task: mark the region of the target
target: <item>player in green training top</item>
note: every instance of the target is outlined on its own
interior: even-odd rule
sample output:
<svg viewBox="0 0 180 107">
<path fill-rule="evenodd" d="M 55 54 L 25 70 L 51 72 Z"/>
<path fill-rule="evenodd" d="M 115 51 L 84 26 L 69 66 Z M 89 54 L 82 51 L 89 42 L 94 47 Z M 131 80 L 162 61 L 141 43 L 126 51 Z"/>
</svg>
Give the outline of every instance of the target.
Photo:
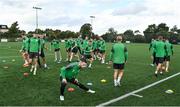
<svg viewBox="0 0 180 107">
<path fill-rule="evenodd" d="M 85 67 L 88 65 L 84 62 L 80 61 L 81 62 L 77 62 L 71 63 L 65 67 L 62 67 L 60 70 L 60 79 L 61 83 L 60 92 L 60 100 L 63 101 L 64 101 L 64 94 L 65 88 L 67 84 L 67 82 L 69 82 L 77 86 L 86 91 L 90 93 L 95 93 L 95 91 L 91 90 L 90 89 L 86 87 L 78 81 L 77 76 L 79 73 L 80 69 Z"/>
<path fill-rule="evenodd" d="M 169 41 L 167 38 L 165 43 L 167 51 L 167 52 L 165 56 L 165 67 L 166 65 L 165 71 L 168 72 L 169 70 L 170 57 L 172 56 L 174 52 L 173 51 L 173 46 Z"/>
<path fill-rule="evenodd" d="M 75 55 L 76 56 L 78 61 L 81 59 L 79 59 L 78 48 L 77 39 L 73 39 L 72 41 L 71 52 L 70 61 L 69 59 L 70 63 Z"/>
<path fill-rule="evenodd" d="M 96 38 L 94 39 L 93 40 L 93 44 L 92 42 L 93 50 L 93 55 L 95 61 L 98 53 L 98 46 Z"/>
<path fill-rule="evenodd" d="M 66 61 L 69 61 L 70 60 L 71 50 L 71 46 L 70 39 L 66 39 L 68 40 L 65 40 L 65 45 L 67 57 L 66 56 Z"/>
<path fill-rule="evenodd" d="M 28 52 L 29 42 L 29 38 L 27 36 L 23 35 L 22 36 L 23 40 L 21 50 L 20 51 L 25 62 L 23 65 L 24 67 L 28 67 L 29 65 L 29 56 Z"/>
<path fill-rule="evenodd" d="M 121 84 L 121 80 L 123 76 L 124 68 L 126 61 L 127 63 L 128 54 L 126 46 L 122 43 L 122 36 L 117 36 L 116 41 L 117 39 L 117 43 L 115 43 L 112 47 L 110 57 L 110 64 L 112 60 L 113 64 L 114 72 L 114 86 L 117 87 L 115 86 L 120 86 Z"/>
<path fill-rule="evenodd" d="M 164 58 L 167 52 L 165 43 L 163 41 L 163 37 L 162 36 L 158 36 L 158 39 L 155 44 L 154 47 L 156 54 L 156 60 L 157 68 L 156 66 L 155 76 L 157 77 L 159 71 L 161 75 L 162 73 L 163 75 L 163 70 L 162 72 L 163 68 L 162 70 L 164 59 Z"/>
<path fill-rule="evenodd" d="M 83 57 L 87 60 L 85 61 L 89 61 L 89 63 L 88 67 L 91 68 L 92 67 L 93 59 L 94 61 L 93 57 L 93 53 L 92 40 L 90 40 L 89 39 L 88 44 L 84 49 L 84 53 Z"/>
<path fill-rule="evenodd" d="M 41 47 L 41 51 L 39 57 L 38 58 L 38 62 L 41 67 L 40 60 L 40 56 L 42 59 L 44 68 L 48 68 L 47 64 L 46 63 L 45 51 L 44 53 L 45 49 L 47 50 L 47 48 L 45 44 L 45 35 L 39 35 L 40 43 Z"/>
<path fill-rule="evenodd" d="M 100 45 L 99 49 L 100 51 L 101 63 L 104 64 L 105 62 L 105 54 L 106 48 L 106 44 L 102 37 L 100 37 Z"/>
<path fill-rule="evenodd" d="M 155 56 L 156 53 L 154 47 L 154 46 L 156 42 L 156 40 L 154 39 L 152 39 L 149 47 L 149 51 L 151 51 L 152 55 L 151 57 L 153 61 L 151 65 L 152 66 L 154 66 L 156 62 L 155 63 L 156 58 L 155 60 L 156 56 L 155 58 L 156 54 Z"/>
<path fill-rule="evenodd" d="M 54 48 L 55 60 L 55 62 L 60 63 L 62 59 L 60 49 L 60 42 L 58 40 L 54 39 L 53 40 L 51 43 L 51 47 Z"/>
<path fill-rule="evenodd" d="M 29 50 L 28 48 L 29 52 L 29 59 L 30 57 L 29 63 L 33 65 L 32 66 L 30 70 L 30 72 L 33 72 L 33 75 L 36 75 L 37 67 L 38 63 L 37 62 L 40 51 L 41 53 L 41 49 L 40 40 L 38 39 L 38 35 L 36 34 L 35 33 L 31 39 L 30 37 L 29 44 Z"/>
</svg>

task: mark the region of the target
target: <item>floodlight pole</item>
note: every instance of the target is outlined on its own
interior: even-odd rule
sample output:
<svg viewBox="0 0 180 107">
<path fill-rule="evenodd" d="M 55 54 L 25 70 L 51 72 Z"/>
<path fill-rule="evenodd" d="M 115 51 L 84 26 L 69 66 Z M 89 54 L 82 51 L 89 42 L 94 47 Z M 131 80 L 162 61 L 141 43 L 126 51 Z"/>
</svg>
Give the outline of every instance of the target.
<svg viewBox="0 0 180 107">
<path fill-rule="evenodd" d="M 95 16 L 90 16 L 91 22 L 91 36 L 92 38 L 93 28 L 93 19 L 95 19 Z"/>
<path fill-rule="evenodd" d="M 38 10 L 39 10 L 43 9 L 39 7 L 34 7 L 32 8 L 36 10 L 36 29 L 38 29 Z"/>
</svg>

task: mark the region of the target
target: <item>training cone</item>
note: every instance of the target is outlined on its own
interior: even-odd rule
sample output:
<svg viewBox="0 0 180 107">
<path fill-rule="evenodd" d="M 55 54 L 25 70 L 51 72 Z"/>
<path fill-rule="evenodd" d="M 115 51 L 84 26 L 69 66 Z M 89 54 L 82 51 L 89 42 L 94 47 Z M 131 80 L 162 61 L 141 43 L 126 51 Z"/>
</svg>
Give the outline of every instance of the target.
<svg viewBox="0 0 180 107">
<path fill-rule="evenodd" d="M 112 67 L 108 66 L 106 67 L 110 69 Z"/>
<path fill-rule="evenodd" d="M 69 93 L 70 92 L 73 92 L 74 90 L 74 88 L 68 88 Z"/>
<path fill-rule="evenodd" d="M 104 83 L 107 81 L 104 79 L 102 79 L 101 82 Z"/>
<path fill-rule="evenodd" d="M 15 62 L 15 59 L 13 59 L 12 62 Z"/>
<path fill-rule="evenodd" d="M 87 83 L 88 86 L 92 86 L 93 84 L 89 82 L 90 83 Z"/>
<path fill-rule="evenodd" d="M 173 94 L 175 92 L 173 90 L 169 89 L 170 90 L 166 90 L 165 93 L 169 94 Z"/>
<path fill-rule="evenodd" d="M 6 60 L 1 61 L 4 62 L 6 62 Z"/>
<path fill-rule="evenodd" d="M 25 77 L 29 76 L 29 73 L 25 73 L 23 74 Z"/>
<path fill-rule="evenodd" d="M 2 67 L 5 69 L 6 69 L 10 68 L 7 66 Z"/>
</svg>

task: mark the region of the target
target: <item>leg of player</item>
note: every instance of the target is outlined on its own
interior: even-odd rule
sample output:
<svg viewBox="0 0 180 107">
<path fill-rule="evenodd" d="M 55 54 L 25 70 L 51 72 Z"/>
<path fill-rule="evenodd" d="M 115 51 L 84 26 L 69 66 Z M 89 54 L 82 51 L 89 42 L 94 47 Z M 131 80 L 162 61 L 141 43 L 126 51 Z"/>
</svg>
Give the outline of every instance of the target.
<svg viewBox="0 0 180 107">
<path fill-rule="evenodd" d="M 169 72 L 169 63 L 171 62 L 167 61 L 166 62 L 166 70 L 165 68 L 166 72 Z"/>
<path fill-rule="evenodd" d="M 162 64 L 160 63 L 159 62 L 156 68 L 155 75 L 157 78 L 158 72 L 162 72 L 161 71 Z"/>
<path fill-rule="evenodd" d="M 74 54 L 72 51 L 70 57 L 69 61 L 71 62 L 73 58 Z"/>
<path fill-rule="evenodd" d="M 67 84 L 63 82 L 62 81 L 61 79 L 60 92 L 60 100 L 63 101 L 64 101 L 64 94 L 65 88 Z"/>
<path fill-rule="evenodd" d="M 36 75 L 38 62 L 37 61 L 38 59 L 36 58 L 38 57 L 34 58 L 34 70 L 33 75 Z"/>
<path fill-rule="evenodd" d="M 118 73 L 118 69 L 114 69 L 114 77 L 113 75 L 114 79 L 114 86 L 116 87 L 118 85 L 117 82 Z"/>
<path fill-rule="evenodd" d="M 101 63 L 104 64 L 105 62 L 105 53 L 102 53 L 102 59 Z"/>
<path fill-rule="evenodd" d="M 60 54 L 60 50 L 56 52 L 57 60 L 58 62 L 56 63 L 60 63 L 61 61 Z"/>
<path fill-rule="evenodd" d="M 121 86 L 121 80 L 123 76 L 124 72 L 123 68 L 122 70 L 121 68 L 119 71 L 117 82 L 117 85 L 120 86 Z"/>
<path fill-rule="evenodd" d="M 94 93 L 96 92 L 86 87 L 77 80 L 73 79 L 75 80 L 71 81 L 70 82 L 75 85 L 89 93 Z"/>
<path fill-rule="evenodd" d="M 89 62 L 90 60 L 90 62 L 88 67 L 91 68 L 92 67 L 93 59 L 94 58 L 90 58 Z"/>
<path fill-rule="evenodd" d="M 57 52 L 56 51 L 54 52 L 55 58 L 54 62 L 57 62 Z"/>
</svg>

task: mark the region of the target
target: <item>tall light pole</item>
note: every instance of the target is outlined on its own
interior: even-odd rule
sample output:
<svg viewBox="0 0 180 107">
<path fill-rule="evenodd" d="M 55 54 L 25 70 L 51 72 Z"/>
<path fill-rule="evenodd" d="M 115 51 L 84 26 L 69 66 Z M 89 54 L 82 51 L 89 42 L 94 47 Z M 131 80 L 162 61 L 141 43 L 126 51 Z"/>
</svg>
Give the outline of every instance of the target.
<svg viewBox="0 0 180 107">
<path fill-rule="evenodd" d="M 93 19 L 95 19 L 95 16 L 90 16 L 91 22 L 91 36 L 92 38 L 93 28 Z"/>
<path fill-rule="evenodd" d="M 38 10 L 39 10 L 43 9 L 39 7 L 34 7 L 32 8 L 36 10 L 36 29 L 38 29 Z"/>
</svg>

